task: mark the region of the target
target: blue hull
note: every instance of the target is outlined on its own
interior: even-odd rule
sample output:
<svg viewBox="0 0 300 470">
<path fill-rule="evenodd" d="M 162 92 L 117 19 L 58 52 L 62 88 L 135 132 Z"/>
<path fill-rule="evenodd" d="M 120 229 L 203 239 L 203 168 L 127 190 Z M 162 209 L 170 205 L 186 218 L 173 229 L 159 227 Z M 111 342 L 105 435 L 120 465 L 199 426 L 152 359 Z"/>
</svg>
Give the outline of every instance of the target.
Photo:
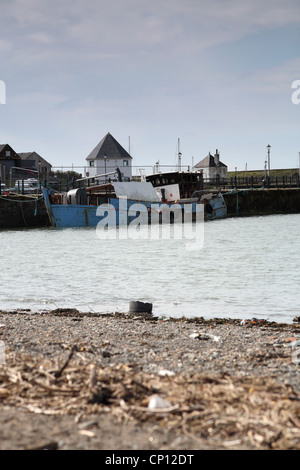
<svg viewBox="0 0 300 470">
<path fill-rule="evenodd" d="M 51 205 L 52 217 L 52 225 L 56 227 L 60 227 L 64 228 L 71 227 L 94 227 L 99 223 L 99 218 L 96 214 L 97 207 L 92 206 L 72 205 Z"/>
<path fill-rule="evenodd" d="M 105 217 L 104 210 L 103 208 L 99 213 L 98 206 L 65 204 L 51 204 L 50 202 L 48 189 L 44 188 L 43 192 L 45 203 L 51 226 L 59 228 L 86 227 L 96 227 L 100 221 Z M 148 219 L 151 220 L 151 214 L 150 210 L 153 205 L 149 202 L 144 202 L 131 200 L 127 200 L 124 206 L 124 201 L 121 203 L 119 199 L 111 198 L 109 203 L 115 210 L 115 222 L 118 227 L 121 221 L 122 224 L 128 224 L 136 218 L 136 214 L 130 216 L 127 212 L 134 203 L 142 204 L 146 207 L 145 211 L 149 213 Z M 227 209 L 223 197 L 214 199 L 214 205 L 211 212 L 205 214 L 205 220 L 213 220 L 226 217 L 227 213 Z M 192 210 L 192 214 L 196 214 L 198 204 L 193 202 L 189 204 Z M 184 209 L 184 204 L 180 204 L 183 211 Z"/>
</svg>

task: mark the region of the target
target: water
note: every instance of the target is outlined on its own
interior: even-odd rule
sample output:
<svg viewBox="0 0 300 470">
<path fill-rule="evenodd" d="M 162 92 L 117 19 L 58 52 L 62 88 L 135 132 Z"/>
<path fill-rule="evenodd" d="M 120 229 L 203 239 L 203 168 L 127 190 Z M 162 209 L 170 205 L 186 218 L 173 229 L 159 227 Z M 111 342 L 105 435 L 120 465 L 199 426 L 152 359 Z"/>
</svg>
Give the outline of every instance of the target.
<svg viewBox="0 0 300 470">
<path fill-rule="evenodd" d="M 185 240 L 172 239 L 168 240 L 101 240 L 97 238 L 95 229 L 40 229 L 0 231 L 1 261 L 0 310 L 28 308 L 33 311 L 50 310 L 60 307 L 74 307 L 81 311 L 108 312 L 119 311 L 127 313 L 130 301 L 137 300 L 153 303 L 153 313 L 158 316 L 175 317 L 225 317 L 246 319 L 254 317 L 289 323 L 300 314 L 299 296 L 300 274 L 300 214 L 217 220 L 204 223 L 204 247 L 199 250 L 185 250 Z"/>
</svg>

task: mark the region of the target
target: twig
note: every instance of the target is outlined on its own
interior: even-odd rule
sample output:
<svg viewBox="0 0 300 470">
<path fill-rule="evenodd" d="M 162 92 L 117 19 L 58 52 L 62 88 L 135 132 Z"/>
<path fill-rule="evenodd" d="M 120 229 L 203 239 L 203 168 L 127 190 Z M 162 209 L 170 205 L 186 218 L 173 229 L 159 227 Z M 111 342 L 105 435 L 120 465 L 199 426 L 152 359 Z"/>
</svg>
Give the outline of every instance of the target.
<svg viewBox="0 0 300 470">
<path fill-rule="evenodd" d="M 35 447 L 30 447 L 25 450 L 57 450 L 58 448 L 58 443 L 54 441 L 41 446 Z"/>
<path fill-rule="evenodd" d="M 74 353 L 75 349 L 75 345 L 73 345 L 73 346 L 66 361 L 63 366 L 62 366 L 60 370 L 59 370 L 54 373 L 56 379 L 60 377 L 62 373 L 68 365 Z"/>
</svg>

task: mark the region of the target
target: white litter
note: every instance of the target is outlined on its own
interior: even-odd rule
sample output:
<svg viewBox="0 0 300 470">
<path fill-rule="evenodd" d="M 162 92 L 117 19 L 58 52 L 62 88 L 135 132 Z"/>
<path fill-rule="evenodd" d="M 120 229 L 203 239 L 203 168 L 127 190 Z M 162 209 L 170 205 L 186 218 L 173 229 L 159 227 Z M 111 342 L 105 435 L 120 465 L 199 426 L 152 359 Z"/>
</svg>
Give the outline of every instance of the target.
<svg viewBox="0 0 300 470">
<path fill-rule="evenodd" d="M 175 374 L 174 372 L 169 370 L 163 369 L 159 371 L 158 374 L 158 375 L 163 376 L 174 376 Z"/>
<path fill-rule="evenodd" d="M 157 395 L 153 395 L 150 399 L 148 403 L 148 409 L 152 410 L 161 409 L 166 409 L 170 407 L 171 407 L 171 405 L 168 401 Z"/>
</svg>

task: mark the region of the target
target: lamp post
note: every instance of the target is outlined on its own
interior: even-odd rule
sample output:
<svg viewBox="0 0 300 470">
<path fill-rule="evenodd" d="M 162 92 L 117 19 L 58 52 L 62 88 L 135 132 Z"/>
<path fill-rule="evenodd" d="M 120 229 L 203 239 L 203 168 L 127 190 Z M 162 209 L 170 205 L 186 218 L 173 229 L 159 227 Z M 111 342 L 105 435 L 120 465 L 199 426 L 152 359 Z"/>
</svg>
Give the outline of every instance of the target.
<svg viewBox="0 0 300 470">
<path fill-rule="evenodd" d="M 271 146 L 269 145 L 267 146 L 268 152 L 268 175 L 270 178 L 270 152 Z"/>
<path fill-rule="evenodd" d="M 265 180 L 267 176 L 267 161 L 263 162 L 265 163 L 264 166 Z"/>
</svg>

